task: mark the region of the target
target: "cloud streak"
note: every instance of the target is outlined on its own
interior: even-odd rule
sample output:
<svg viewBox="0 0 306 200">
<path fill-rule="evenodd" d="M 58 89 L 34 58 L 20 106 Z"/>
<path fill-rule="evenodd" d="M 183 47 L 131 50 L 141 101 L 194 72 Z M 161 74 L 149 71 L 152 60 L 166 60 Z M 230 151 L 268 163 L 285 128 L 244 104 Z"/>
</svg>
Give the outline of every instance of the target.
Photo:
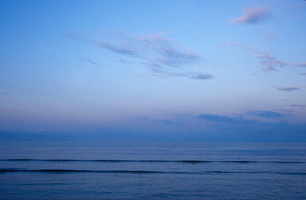
<svg viewBox="0 0 306 200">
<path fill-rule="evenodd" d="M 90 63 L 96 65 L 100 65 L 100 63 L 92 61 L 93 60 L 87 59 L 80 59 L 82 60 Z"/>
<path fill-rule="evenodd" d="M 280 67 L 281 68 L 288 65 L 288 63 L 283 61 L 281 61 L 277 59 L 273 56 L 268 53 L 261 53 L 253 56 L 257 58 L 260 60 L 261 69 L 265 72 L 274 71 L 278 71 Z"/>
<path fill-rule="evenodd" d="M 176 122 L 169 120 L 161 120 L 159 121 L 167 125 L 168 125 L 172 126 L 170 125 L 175 125 L 184 126 L 184 124 L 180 122 Z"/>
<path fill-rule="evenodd" d="M 111 44 L 103 42 L 96 42 L 98 47 L 106 49 L 114 53 L 121 54 L 129 56 L 138 56 L 136 51 L 131 48 L 124 46 L 118 46 Z"/>
<path fill-rule="evenodd" d="M 70 38 L 74 40 L 78 40 L 86 42 L 90 44 L 109 51 L 116 54 L 128 57 L 134 59 L 139 59 L 154 72 L 152 75 L 157 75 L 161 77 L 184 77 L 192 79 L 203 80 L 211 79 L 213 77 L 208 74 L 197 73 L 193 72 L 173 72 L 174 69 L 181 69 L 188 66 L 193 65 L 199 65 L 201 60 L 200 56 L 195 53 L 191 52 L 176 44 L 172 41 L 167 38 L 162 34 L 157 34 L 146 36 L 134 36 L 130 35 L 117 31 L 111 31 L 103 33 L 112 38 L 106 41 L 89 40 L 83 37 L 80 37 L 75 34 L 66 34 L 65 36 Z"/>
<path fill-rule="evenodd" d="M 266 111 L 261 110 L 257 111 L 252 111 L 248 112 L 248 114 L 253 115 L 260 116 L 258 117 L 269 118 L 280 117 L 283 115 L 281 114 L 276 112 L 270 111 Z"/>
<path fill-rule="evenodd" d="M 306 108 L 306 105 L 304 104 L 292 104 L 291 106 L 293 107 Z"/>
<path fill-rule="evenodd" d="M 292 64 L 293 66 L 302 67 L 306 67 L 306 62 L 302 62 L 304 63 L 298 63 Z"/>
<path fill-rule="evenodd" d="M 199 62 L 200 58 L 197 54 L 188 52 L 183 50 L 168 39 L 162 35 L 158 34 L 149 36 L 133 36 L 117 32 L 112 35 L 115 36 L 115 40 L 111 43 L 100 42 L 96 42 L 99 47 L 103 48 L 118 54 L 140 58 L 145 60 L 151 62 L 172 67 L 180 67 L 183 65 L 195 64 Z"/>
<path fill-rule="evenodd" d="M 280 91 L 284 91 L 289 92 L 300 89 L 299 87 L 285 87 L 275 86 L 271 86 L 273 87 Z"/>
<path fill-rule="evenodd" d="M 213 79 L 214 77 L 208 74 L 202 74 L 198 73 L 193 75 L 188 76 L 189 78 L 201 80 Z"/>
<path fill-rule="evenodd" d="M 249 120 L 239 117 L 232 117 L 220 115 L 218 115 L 206 113 L 207 114 L 202 114 L 197 116 L 197 118 L 203 119 L 209 121 L 225 123 L 253 123 L 256 121 L 250 120 Z"/>
<path fill-rule="evenodd" d="M 9 96 L 14 94 L 2 92 L 1 91 L 0 95 Z"/>
<path fill-rule="evenodd" d="M 232 54 L 245 56 L 249 56 L 249 54 L 253 57 L 257 58 L 259 61 L 259 65 L 258 65 L 263 72 L 278 71 L 282 68 L 290 65 L 293 65 L 286 62 L 278 59 L 267 51 L 261 50 L 261 48 L 256 45 L 250 45 L 242 43 L 229 41 L 225 45 L 221 46 L 230 53 Z"/>
<path fill-rule="evenodd" d="M 265 141 L 276 141 L 276 140 L 286 142 L 290 141 L 293 139 L 292 135 L 298 135 L 297 141 L 305 141 L 306 137 L 305 138 L 306 124 L 304 123 L 290 123 L 286 121 L 268 122 L 264 122 L 257 120 L 249 120 L 242 117 L 233 117 L 220 115 L 216 115 L 207 113 L 196 117 L 208 121 L 215 122 L 213 126 L 208 126 L 203 130 L 204 134 L 208 128 L 210 133 L 219 133 L 218 136 L 219 138 L 224 133 L 230 133 L 229 136 L 232 137 L 239 138 L 244 135 L 249 137 L 250 141 L 255 141 L 259 139 L 265 138 Z M 239 137 L 234 137 L 237 136 L 239 135 Z M 271 140 L 272 137 L 274 140 Z M 283 136 L 288 135 L 285 137 Z"/>
<path fill-rule="evenodd" d="M 263 7 L 251 7 L 246 9 L 241 17 L 236 18 L 232 20 L 233 23 L 238 24 L 256 24 L 260 22 L 264 21 L 272 17 L 273 16 L 271 12 L 265 8 Z"/>
<path fill-rule="evenodd" d="M 213 76 L 209 74 L 197 73 L 183 73 L 169 72 L 165 70 L 165 68 L 157 64 L 153 63 L 154 64 L 147 64 L 147 65 L 152 73 L 151 74 L 151 75 L 160 77 L 164 78 L 177 77 L 184 77 L 197 80 L 206 80 L 215 78 Z"/>
</svg>

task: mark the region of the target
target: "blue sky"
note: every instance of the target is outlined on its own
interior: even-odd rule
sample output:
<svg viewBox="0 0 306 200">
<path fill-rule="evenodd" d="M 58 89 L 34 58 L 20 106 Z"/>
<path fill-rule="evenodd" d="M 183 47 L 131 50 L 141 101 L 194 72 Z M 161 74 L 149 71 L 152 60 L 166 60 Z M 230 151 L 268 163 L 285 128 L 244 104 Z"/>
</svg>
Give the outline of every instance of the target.
<svg viewBox="0 0 306 200">
<path fill-rule="evenodd" d="M 261 1 L 253 0 L 221 1 L 171 0 L 89 1 L 10 1 L 0 0 L 0 132 L 4 138 L 14 138 L 24 139 L 28 136 L 56 138 L 78 137 L 112 141 L 123 140 L 170 141 L 281 141 L 306 142 L 306 2 L 301 0 Z"/>
</svg>

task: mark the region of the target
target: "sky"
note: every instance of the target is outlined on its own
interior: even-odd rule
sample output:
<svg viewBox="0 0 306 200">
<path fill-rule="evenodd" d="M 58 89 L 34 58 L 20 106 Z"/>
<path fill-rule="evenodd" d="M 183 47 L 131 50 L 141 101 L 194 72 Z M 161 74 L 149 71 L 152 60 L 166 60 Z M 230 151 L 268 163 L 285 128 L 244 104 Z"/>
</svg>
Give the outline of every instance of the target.
<svg viewBox="0 0 306 200">
<path fill-rule="evenodd" d="M 218 142 L 306 142 L 306 2 L 301 0 L 280 0 L 270 1 L 248 0 L 223 1 L 217 0 L 115 0 L 111 1 L 91 0 L 54 0 L 50 1 L 44 0 L 0 0 L 0 130 L 1 140 L 87 140 L 110 141 L 185 141 Z"/>
</svg>

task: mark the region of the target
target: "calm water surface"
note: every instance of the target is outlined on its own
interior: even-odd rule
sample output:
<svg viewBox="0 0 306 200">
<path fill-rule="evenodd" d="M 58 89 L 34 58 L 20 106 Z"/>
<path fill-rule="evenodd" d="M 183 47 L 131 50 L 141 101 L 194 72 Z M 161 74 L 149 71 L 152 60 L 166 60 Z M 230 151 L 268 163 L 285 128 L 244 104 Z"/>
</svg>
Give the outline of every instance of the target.
<svg viewBox="0 0 306 200">
<path fill-rule="evenodd" d="M 281 143 L 110 143 L 88 142 L 69 143 L 59 142 L 0 142 L 0 199 L 306 199 L 306 144 Z"/>
</svg>

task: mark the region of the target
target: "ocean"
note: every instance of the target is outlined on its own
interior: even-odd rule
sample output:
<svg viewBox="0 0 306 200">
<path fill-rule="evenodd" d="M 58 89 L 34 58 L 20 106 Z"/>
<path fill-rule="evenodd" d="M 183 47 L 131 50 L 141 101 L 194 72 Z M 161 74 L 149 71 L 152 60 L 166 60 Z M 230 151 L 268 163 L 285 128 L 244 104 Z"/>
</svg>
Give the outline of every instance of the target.
<svg viewBox="0 0 306 200">
<path fill-rule="evenodd" d="M 136 143 L 70 142 L 0 142 L 0 199 L 140 199 L 273 199 L 306 199 L 306 143 L 156 143 Z"/>
</svg>

